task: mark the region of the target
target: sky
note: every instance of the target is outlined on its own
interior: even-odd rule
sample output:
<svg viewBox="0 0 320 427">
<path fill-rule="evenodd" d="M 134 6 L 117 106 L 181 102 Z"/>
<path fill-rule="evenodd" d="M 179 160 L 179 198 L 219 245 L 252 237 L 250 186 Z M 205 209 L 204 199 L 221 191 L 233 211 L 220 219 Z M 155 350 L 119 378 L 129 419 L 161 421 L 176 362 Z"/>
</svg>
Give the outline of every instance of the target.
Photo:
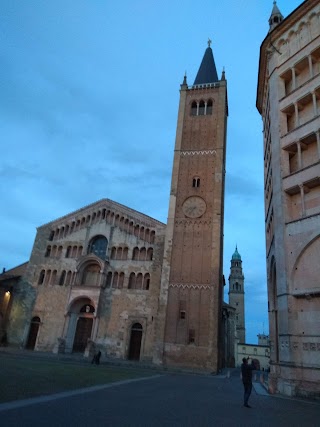
<svg viewBox="0 0 320 427">
<path fill-rule="evenodd" d="M 266 266 L 265 260 L 263 150 L 262 120 L 255 106 L 260 46 L 269 29 L 268 21 L 273 5 L 273 0 L 190 1 L 162 0 L 57 0 L 53 1 L 31 0 L 0 0 L 1 11 L 0 22 L 1 39 L 0 54 L 0 135 L 2 152 L 0 158 L 0 267 L 8 269 L 29 260 L 37 227 L 104 198 L 108 198 L 166 223 L 167 219 L 180 86 L 186 72 L 188 84 L 192 86 L 210 37 L 219 78 L 224 67 L 228 86 L 229 117 L 228 122 L 224 238 L 224 274 L 226 278 L 225 301 L 228 302 L 228 280 L 231 258 L 236 246 L 242 257 L 245 289 L 246 339 L 248 343 L 257 343 L 257 333 L 268 333 Z M 285 18 L 303 1 L 297 0 L 278 0 L 277 5 Z"/>
</svg>

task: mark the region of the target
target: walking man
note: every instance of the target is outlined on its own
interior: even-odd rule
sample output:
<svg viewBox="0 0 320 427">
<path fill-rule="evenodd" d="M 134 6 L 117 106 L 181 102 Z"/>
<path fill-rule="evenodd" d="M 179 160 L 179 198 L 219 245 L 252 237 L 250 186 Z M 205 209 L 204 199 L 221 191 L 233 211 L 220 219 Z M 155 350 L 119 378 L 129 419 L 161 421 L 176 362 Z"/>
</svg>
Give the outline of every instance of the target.
<svg viewBox="0 0 320 427">
<path fill-rule="evenodd" d="M 244 386 L 244 407 L 250 408 L 252 407 L 248 404 L 249 398 L 251 394 L 252 388 L 252 371 L 255 370 L 255 366 L 253 360 L 249 366 L 248 361 L 249 357 L 247 358 L 243 358 L 242 360 L 243 362 L 241 366 L 242 381 Z"/>
</svg>

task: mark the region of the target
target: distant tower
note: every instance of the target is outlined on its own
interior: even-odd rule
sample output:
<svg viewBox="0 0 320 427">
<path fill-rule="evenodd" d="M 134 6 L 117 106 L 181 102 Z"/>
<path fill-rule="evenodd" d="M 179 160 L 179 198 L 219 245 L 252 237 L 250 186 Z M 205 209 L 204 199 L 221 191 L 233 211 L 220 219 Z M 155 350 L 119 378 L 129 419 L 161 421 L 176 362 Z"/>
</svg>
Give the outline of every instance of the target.
<svg viewBox="0 0 320 427">
<path fill-rule="evenodd" d="M 245 343 L 245 318 L 244 295 L 244 276 L 242 270 L 242 262 L 241 257 L 236 247 L 234 254 L 232 255 L 230 272 L 229 279 L 229 304 L 236 309 L 236 325 L 237 335 L 241 343 Z"/>
<path fill-rule="evenodd" d="M 273 7 L 271 15 L 269 19 L 270 30 L 268 31 L 272 31 L 283 19 L 283 16 L 277 6 L 276 1 L 273 2 Z"/>
</svg>

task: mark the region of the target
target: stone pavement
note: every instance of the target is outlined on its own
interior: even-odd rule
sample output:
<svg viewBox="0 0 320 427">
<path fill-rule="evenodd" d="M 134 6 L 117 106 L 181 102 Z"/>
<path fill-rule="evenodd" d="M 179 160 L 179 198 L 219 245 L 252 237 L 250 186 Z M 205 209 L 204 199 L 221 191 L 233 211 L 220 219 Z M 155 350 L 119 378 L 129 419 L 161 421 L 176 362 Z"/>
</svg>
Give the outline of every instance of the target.
<svg viewBox="0 0 320 427">
<path fill-rule="evenodd" d="M 230 376 L 222 375 L 215 376 L 206 374 L 198 375 L 187 373 L 162 372 L 156 371 L 154 376 L 144 379 L 132 380 L 44 397 L 0 405 L 1 427 L 36 426 L 87 426 L 138 427 L 193 426 L 197 427 L 216 426 L 275 426 L 306 427 L 319 425 L 320 404 L 296 399 L 283 398 L 269 395 L 260 383 L 255 383 L 250 402 L 252 409 L 244 408 L 242 404 L 243 389 L 238 372 L 234 370 Z M 32 357 L 25 354 L 16 357 Z M 34 357 L 46 357 L 43 355 Z"/>
</svg>

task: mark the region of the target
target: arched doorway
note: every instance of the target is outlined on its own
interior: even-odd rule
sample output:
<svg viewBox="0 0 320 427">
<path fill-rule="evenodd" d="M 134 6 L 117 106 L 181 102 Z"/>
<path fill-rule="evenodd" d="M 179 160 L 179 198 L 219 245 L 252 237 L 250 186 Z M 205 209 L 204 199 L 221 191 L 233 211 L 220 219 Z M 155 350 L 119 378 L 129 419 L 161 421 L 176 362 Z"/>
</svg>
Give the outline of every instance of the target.
<svg viewBox="0 0 320 427">
<path fill-rule="evenodd" d="M 26 346 L 27 349 L 34 350 L 38 334 L 39 330 L 40 322 L 40 318 L 36 316 L 32 318 L 31 321 L 28 337 L 27 341 Z"/>
<path fill-rule="evenodd" d="M 139 360 L 140 358 L 141 342 L 143 329 L 140 323 L 134 323 L 131 329 L 130 343 L 129 348 L 128 359 L 131 360 Z"/>
<path fill-rule="evenodd" d="M 81 307 L 77 321 L 72 351 L 75 352 L 84 352 L 87 345 L 88 340 L 91 336 L 93 321 L 93 314 L 95 310 L 93 306 L 89 304 L 86 304 Z"/>
</svg>

